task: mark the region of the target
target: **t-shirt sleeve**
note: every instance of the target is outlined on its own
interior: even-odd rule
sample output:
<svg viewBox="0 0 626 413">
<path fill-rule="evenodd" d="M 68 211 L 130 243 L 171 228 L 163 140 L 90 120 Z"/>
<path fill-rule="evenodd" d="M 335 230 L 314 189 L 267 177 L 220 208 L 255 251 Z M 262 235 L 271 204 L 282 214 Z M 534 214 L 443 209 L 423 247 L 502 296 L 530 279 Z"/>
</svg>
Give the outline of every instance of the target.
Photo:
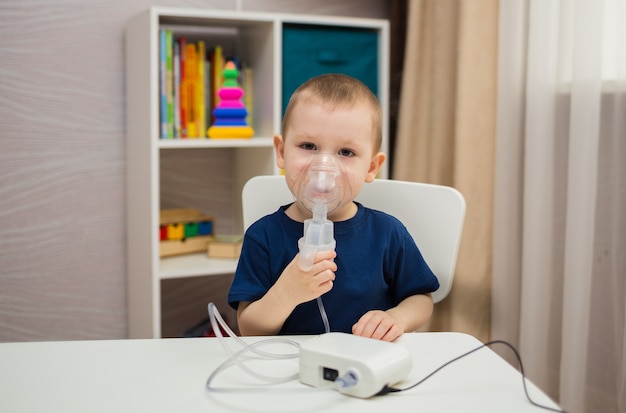
<svg viewBox="0 0 626 413">
<path fill-rule="evenodd" d="M 267 267 L 261 263 L 269 263 L 269 251 L 267 245 L 263 243 L 262 229 L 258 226 L 253 225 L 249 228 L 244 237 L 242 248 L 240 256 L 228 296 L 229 305 L 236 310 L 240 301 L 251 302 L 262 298 L 273 283 Z"/>
<path fill-rule="evenodd" d="M 426 262 L 414 240 L 402 224 L 398 229 L 397 238 L 390 242 L 397 242 L 396 247 L 388 250 L 393 256 L 389 257 L 390 269 L 386 272 L 386 276 L 393 289 L 395 297 L 395 301 L 399 302 L 410 296 L 417 294 L 427 294 L 436 291 L 439 287 L 438 279 Z"/>
</svg>

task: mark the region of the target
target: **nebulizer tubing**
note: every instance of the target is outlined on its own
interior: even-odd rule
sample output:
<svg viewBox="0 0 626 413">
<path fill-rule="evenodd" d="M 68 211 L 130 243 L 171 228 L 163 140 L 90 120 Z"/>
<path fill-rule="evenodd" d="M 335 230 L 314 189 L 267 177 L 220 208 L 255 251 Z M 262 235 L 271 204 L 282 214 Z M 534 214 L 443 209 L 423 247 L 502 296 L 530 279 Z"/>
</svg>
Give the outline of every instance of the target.
<svg viewBox="0 0 626 413">
<path fill-rule="evenodd" d="M 302 270 L 307 271 L 312 267 L 315 255 L 318 251 L 334 250 L 336 243 L 334 237 L 334 223 L 327 219 L 327 215 L 340 205 L 343 195 L 343 180 L 346 176 L 342 173 L 339 162 L 335 161 L 335 155 L 319 153 L 312 156 L 308 165 L 300 179 L 300 186 L 297 196 L 297 201 L 312 213 L 312 217 L 304 221 L 304 227 L 303 236 L 298 242 L 300 253 L 298 264 Z M 320 295 L 317 302 L 321 317 L 324 324 L 325 332 L 330 332 L 329 321 Z"/>
<path fill-rule="evenodd" d="M 212 391 L 231 392 L 229 391 L 240 391 L 243 389 L 219 389 L 214 387 L 211 383 L 218 374 L 228 368 L 236 364 L 240 368 L 252 376 L 260 380 L 274 384 L 289 382 L 298 378 L 298 373 L 282 377 L 278 377 L 265 375 L 251 369 L 243 363 L 242 357 L 245 353 L 252 352 L 263 357 L 273 359 L 293 359 L 299 356 L 298 352 L 284 354 L 267 352 L 259 349 L 262 345 L 275 344 L 277 343 L 290 345 L 299 349 L 299 343 L 286 338 L 276 338 L 266 339 L 250 344 L 246 342 L 235 334 L 224 320 L 214 304 L 212 302 L 208 304 L 208 310 L 210 322 L 213 331 L 224 349 L 231 356 L 213 371 L 206 382 L 206 386 L 207 390 Z M 226 334 L 243 348 L 235 351 L 228 346 L 222 332 L 222 328 Z"/>
<path fill-rule="evenodd" d="M 260 392 L 264 393 L 275 392 L 310 392 L 316 390 L 340 389 L 347 387 L 345 380 L 339 380 L 317 388 L 274 388 L 263 386 L 242 388 L 238 387 L 215 387 L 212 383 L 216 376 L 230 367 L 236 365 L 255 378 L 273 384 L 285 383 L 298 379 L 298 373 L 282 377 L 268 376 L 255 371 L 251 369 L 243 363 L 242 358 L 245 353 L 252 352 L 260 356 L 271 359 L 293 359 L 299 357 L 299 352 L 282 354 L 263 351 L 259 347 L 271 344 L 285 344 L 293 346 L 299 349 L 299 343 L 286 338 L 268 338 L 249 344 L 235 334 L 227 324 L 212 301 L 208 306 L 209 317 L 211 326 L 215 334 L 224 349 L 230 356 L 213 371 L 207 379 L 205 386 L 208 391 L 216 393 L 239 393 Z M 237 343 L 241 345 L 241 349 L 234 351 L 227 345 L 222 330 Z"/>
</svg>

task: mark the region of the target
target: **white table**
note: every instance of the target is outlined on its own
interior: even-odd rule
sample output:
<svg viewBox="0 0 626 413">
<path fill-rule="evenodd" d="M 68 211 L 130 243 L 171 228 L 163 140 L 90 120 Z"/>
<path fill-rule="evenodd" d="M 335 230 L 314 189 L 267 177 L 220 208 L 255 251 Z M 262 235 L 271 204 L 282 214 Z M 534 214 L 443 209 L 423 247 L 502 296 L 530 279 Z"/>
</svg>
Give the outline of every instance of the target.
<svg viewBox="0 0 626 413">
<path fill-rule="evenodd" d="M 411 390 L 367 399 L 354 398 L 332 390 L 315 390 L 295 381 L 277 386 L 271 392 L 211 393 L 205 389 L 206 378 L 229 356 L 216 338 L 186 338 L 182 339 L 81 341 L 60 342 L 0 343 L 0 412 L 81 412 L 246 412 L 454 412 L 544 412 L 528 401 L 523 391 L 521 374 L 490 349 L 484 348 L 450 365 L 419 386 Z M 413 369 L 408 380 L 396 387 L 404 387 L 419 380 L 447 361 L 481 344 L 474 337 L 459 333 L 414 333 L 404 335 L 398 342 L 410 350 L 413 357 Z M 258 389 L 258 382 L 234 366 L 218 376 L 214 386 L 253 388 Z M 280 376 L 297 372 L 297 359 L 283 361 L 273 360 L 258 360 L 248 365 L 266 373 Z M 556 404 L 529 382 L 529 393 L 536 402 L 558 408 Z M 295 349 L 280 346 L 275 350 L 287 352 Z M 244 338 L 249 342 L 263 338 Z M 301 341 L 308 337 L 297 337 Z"/>
</svg>

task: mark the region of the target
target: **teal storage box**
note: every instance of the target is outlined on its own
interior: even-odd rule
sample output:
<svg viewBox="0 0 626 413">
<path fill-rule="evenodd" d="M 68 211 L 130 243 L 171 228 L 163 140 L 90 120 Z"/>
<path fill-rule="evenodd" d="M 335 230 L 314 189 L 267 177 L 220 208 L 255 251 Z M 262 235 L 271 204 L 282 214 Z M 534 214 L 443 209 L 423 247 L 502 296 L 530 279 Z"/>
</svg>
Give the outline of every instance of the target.
<svg viewBox="0 0 626 413">
<path fill-rule="evenodd" d="M 312 77 L 326 73 L 343 73 L 354 77 L 360 80 L 365 84 L 378 96 L 378 34 L 375 30 L 340 26 L 334 26 L 299 24 L 285 24 L 283 28 L 282 107 L 282 113 L 284 113 L 290 96 L 300 84 Z"/>
</svg>

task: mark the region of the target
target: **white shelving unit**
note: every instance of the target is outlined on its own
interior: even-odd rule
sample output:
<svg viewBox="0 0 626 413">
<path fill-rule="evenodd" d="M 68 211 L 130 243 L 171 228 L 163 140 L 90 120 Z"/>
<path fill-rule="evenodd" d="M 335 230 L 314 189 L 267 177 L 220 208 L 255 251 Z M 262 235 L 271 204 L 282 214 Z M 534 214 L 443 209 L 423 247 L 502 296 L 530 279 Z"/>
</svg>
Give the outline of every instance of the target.
<svg viewBox="0 0 626 413">
<path fill-rule="evenodd" d="M 162 286 L 164 280 L 180 279 L 234 273 L 236 260 L 210 259 L 201 253 L 161 259 L 159 255 L 159 209 L 178 207 L 194 207 L 214 216 L 216 233 L 238 233 L 242 232 L 241 211 L 241 189 L 246 181 L 254 175 L 279 173 L 275 165 L 272 141 L 273 135 L 280 132 L 282 96 L 282 32 L 284 24 L 294 24 L 369 29 L 377 32 L 379 41 L 378 96 L 383 106 L 384 116 L 383 150 L 387 151 L 389 28 L 387 20 L 179 8 L 153 7 L 130 19 L 126 26 L 127 154 L 127 224 L 129 337 L 134 338 L 160 338 L 162 334 Z M 163 27 L 171 28 L 175 34 L 206 40 L 208 49 L 217 44 L 222 45 L 226 53 L 237 54 L 253 68 L 254 104 L 252 124 L 256 136 L 250 139 L 177 139 L 159 140 L 159 29 Z M 388 176 L 385 168 L 380 177 Z"/>
</svg>

